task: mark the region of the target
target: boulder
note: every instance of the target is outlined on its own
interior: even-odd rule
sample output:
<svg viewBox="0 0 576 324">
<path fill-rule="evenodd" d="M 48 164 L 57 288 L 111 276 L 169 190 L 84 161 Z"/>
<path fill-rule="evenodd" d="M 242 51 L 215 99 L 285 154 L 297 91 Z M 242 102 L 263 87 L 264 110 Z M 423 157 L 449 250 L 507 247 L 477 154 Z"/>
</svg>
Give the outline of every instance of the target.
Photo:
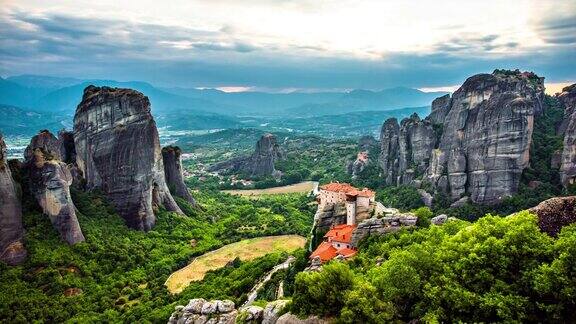
<svg viewBox="0 0 576 324">
<path fill-rule="evenodd" d="M 432 207 L 433 201 L 434 200 L 433 196 L 429 193 L 422 189 L 419 189 L 417 190 L 420 196 L 423 203 L 428 207 Z"/>
<path fill-rule="evenodd" d="M 403 228 L 415 227 L 418 219 L 415 215 L 408 213 L 398 213 L 396 214 L 389 214 L 380 218 L 370 218 L 359 223 L 352 234 L 351 245 L 357 247 L 360 241 L 365 237 L 371 235 L 381 235 L 398 231 Z"/>
<path fill-rule="evenodd" d="M 556 236 L 560 231 L 563 226 L 566 226 L 576 222 L 576 196 L 570 196 L 568 197 L 556 197 L 544 201 L 529 210 L 532 213 L 538 216 L 538 223 L 541 230 L 552 236 Z"/>
<path fill-rule="evenodd" d="M 281 313 L 289 302 L 288 300 L 278 300 L 270 302 L 269 302 L 264 309 L 263 314 L 262 324 L 275 324 L 279 318 Z"/>
<path fill-rule="evenodd" d="M 32 138 L 31 142 L 25 150 L 25 162 L 24 167 L 28 175 L 30 191 L 40 206 L 44 214 L 48 216 L 53 226 L 58 232 L 61 238 L 70 244 L 75 244 L 85 240 L 82 232 L 75 212 L 76 208 L 71 198 L 70 189 L 73 179 L 70 171 L 65 163 L 61 161 L 60 141 L 52 134 L 48 131 L 44 130 Z"/>
<path fill-rule="evenodd" d="M 469 197 L 465 196 L 466 197 L 463 197 L 454 202 L 450 205 L 450 208 L 455 208 L 462 207 L 467 204 L 470 200 Z"/>
<path fill-rule="evenodd" d="M 279 317 L 276 323 L 277 324 L 325 324 L 330 323 L 329 321 L 322 319 L 321 319 L 316 316 L 311 316 L 304 319 L 301 319 L 295 315 L 290 313 L 286 313 Z"/>
<path fill-rule="evenodd" d="M 164 169 L 157 128 L 151 113 L 149 99 L 141 93 L 130 89 L 88 86 L 84 91 L 82 102 L 78 105 L 74 118 L 74 137 L 76 152 L 76 161 L 85 178 L 87 190 L 99 189 L 104 192 L 117 211 L 124 219 L 129 227 L 141 230 L 150 230 L 154 225 L 156 219 L 153 210 L 162 204 L 167 210 L 182 213 L 170 193 L 164 175 Z"/>
<path fill-rule="evenodd" d="M 263 308 L 258 306 L 249 306 L 243 309 L 242 309 L 241 313 L 240 313 L 244 320 L 249 323 L 259 323 L 262 321 L 263 315 Z"/>
<path fill-rule="evenodd" d="M 185 324 L 189 323 L 200 324 L 235 324 L 238 313 L 234 307 L 234 303 L 229 300 L 219 300 L 207 301 L 200 298 L 190 300 L 186 306 L 176 306 L 174 311 L 167 322 L 170 324 Z"/>
<path fill-rule="evenodd" d="M 183 171 L 181 156 L 181 149 L 176 146 L 168 146 L 163 148 L 162 149 L 162 153 L 164 169 L 167 184 L 173 195 L 177 196 L 185 200 L 194 206 L 196 203 L 184 182 Z"/>
<path fill-rule="evenodd" d="M 217 312 L 220 313 L 226 313 L 231 312 L 234 310 L 235 306 L 234 302 L 233 302 L 230 300 L 219 300 L 217 301 L 216 302 Z"/>
<path fill-rule="evenodd" d="M 24 262 L 27 256 L 27 252 L 24 246 L 23 241 L 24 231 L 22 221 L 22 211 L 20 199 L 18 195 L 16 185 L 12 177 L 12 173 L 8 164 L 7 157 L 7 149 L 2 135 L 0 133 L 0 261 L 10 265 L 16 265 Z"/>
<path fill-rule="evenodd" d="M 441 225 L 445 223 L 448 219 L 448 217 L 446 214 L 442 214 L 431 218 L 431 223 L 435 225 Z"/>
</svg>

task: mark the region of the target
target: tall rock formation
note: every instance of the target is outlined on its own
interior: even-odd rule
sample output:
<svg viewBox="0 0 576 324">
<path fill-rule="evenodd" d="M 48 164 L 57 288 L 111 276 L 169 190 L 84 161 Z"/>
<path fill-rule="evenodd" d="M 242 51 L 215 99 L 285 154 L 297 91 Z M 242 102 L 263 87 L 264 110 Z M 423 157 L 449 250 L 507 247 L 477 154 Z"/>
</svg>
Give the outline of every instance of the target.
<svg viewBox="0 0 576 324">
<path fill-rule="evenodd" d="M 256 144 L 255 152 L 252 155 L 243 168 L 246 173 L 253 177 L 260 176 L 274 175 L 278 172 L 275 169 L 275 162 L 282 157 L 282 153 L 277 142 L 277 137 L 269 133 L 262 136 Z"/>
<path fill-rule="evenodd" d="M 266 133 L 257 141 L 254 153 L 252 155 L 240 157 L 212 165 L 209 170 L 213 171 L 242 172 L 250 177 L 271 176 L 279 176 L 279 172 L 274 167 L 276 161 L 283 158 L 283 154 L 277 141 L 276 137 L 272 134 Z"/>
<path fill-rule="evenodd" d="M 425 170 L 422 178 L 438 191 L 445 191 L 453 201 L 467 196 L 473 202 L 485 204 L 495 203 L 517 192 L 522 171 L 528 166 L 529 152 L 533 128 L 534 116 L 542 112 L 544 92 L 543 79 L 530 72 L 496 70 L 491 74 L 481 74 L 470 77 L 451 97 L 444 96 L 434 100 L 431 115 L 422 122 L 414 118 L 397 127 L 395 120 L 387 120 L 384 124 L 382 132 L 382 155 L 380 160 L 388 184 L 408 184 L 413 177 L 419 177 L 421 170 Z M 402 133 L 402 128 L 408 128 L 410 124 L 415 131 Z M 412 159 L 404 159 L 405 155 Z"/>
<path fill-rule="evenodd" d="M 42 209 L 43 213 L 49 217 L 52 224 L 58 232 L 63 240 L 71 244 L 79 243 L 85 240 L 80 227 L 75 211 L 76 209 L 73 203 L 70 193 L 70 186 L 72 183 L 72 176 L 66 164 L 62 162 L 60 141 L 48 131 L 44 130 L 32 138 L 30 145 L 25 149 L 25 169 L 28 174 L 29 184 L 30 191 L 35 198 Z"/>
<path fill-rule="evenodd" d="M 560 163 L 560 175 L 561 181 L 564 186 L 573 185 L 576 181 L 576 84 L 563 88 L 562 92 L 556 96 L 559 101 L 564 107 L 564 118 L 562 123 L 559 128 L 559 133 L 564 134 L 563 148 Z"/>
<path fill-rule="evenodd" d="M 26 259 L 27 253 L 23 243 L 23 235 L 24 233 L 22 221 L 22 208 L 7 160 L 7 155 L 6 145 L 0 133 L 0 262 L 4 262 L 10 265 L 15 265 L 21 263 Z"/>
<path fill-rule="evenodd" d="M 88 86 L 84 91 L 82 102 L 78 105 L 74 119 L 74 137 L 76 152 L 76 162 L 85 179 L 87 190 L 100 189 L 105 193 L 129 227 L 141 230 L 149 230 L 156 224 L 153 208 L 162 205 L 168 210 L 182 213 L 170 193 L 166 184 L 158 133 L 155 122 L 151 114 L 149 99 L 141 93 L 130 89 Z"/>
<path fill-rule="evenodd" d="M 392 185 L 410 184 L 415 178 L 422 175 L 427 168 L 431 153 L 435 146 L 436 140 L 435 130 L 429 120 L 421 120 L 415 113 L 409 118 L 402 119 L 400 126 L 395 118 L 388 119 L 383 125 L 381 133 L 381 148 L 380 165 L 384 172 L 387 184 Z"/>
<path fill-rule="evenodd" d="M 173 194 L 189 202 L 190 204 L 195 205 L 196 203 L 184 182 L 180 148 L 176 146 L 168 146 L 163 148 L 162 147 L 162 152 L 165 176 L 169 188 Z"/>
</svg>

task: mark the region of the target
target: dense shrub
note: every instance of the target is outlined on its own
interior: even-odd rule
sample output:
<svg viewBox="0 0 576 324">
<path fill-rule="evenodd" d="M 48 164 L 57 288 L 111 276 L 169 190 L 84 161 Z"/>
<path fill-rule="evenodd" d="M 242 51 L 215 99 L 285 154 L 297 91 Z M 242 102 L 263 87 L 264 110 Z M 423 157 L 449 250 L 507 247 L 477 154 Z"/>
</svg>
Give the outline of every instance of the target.
<svg viewBox="0 0 576 324">
<path fill-rule="evenodd" d="M 461 221 L 450 221 L 444 225 L 379 237 L 365 243 L 356 259 L 348 264 L 336 262 L 325 267 L 329 271 L 316 273 L 305 273 L 298 275 L 293 307 L 295 312 L 302 314 L 335 315 L 343 322 L 355 322 L 376 323 L 417 319 L 434 322 L 574 322 L 576 317 L 574 313 L 576 284 L 576 225 L 564 228 L 560 236 L 555 240 L 539 230 L 535 216 L 524 211 L 516 215 L 504 218 L 488 215 L 471 224 Z M 318 296 L 332 294 L 343 299 L 322 298 Z M 381 265 L 375 263 L 382 258 Z"/>
</svg>

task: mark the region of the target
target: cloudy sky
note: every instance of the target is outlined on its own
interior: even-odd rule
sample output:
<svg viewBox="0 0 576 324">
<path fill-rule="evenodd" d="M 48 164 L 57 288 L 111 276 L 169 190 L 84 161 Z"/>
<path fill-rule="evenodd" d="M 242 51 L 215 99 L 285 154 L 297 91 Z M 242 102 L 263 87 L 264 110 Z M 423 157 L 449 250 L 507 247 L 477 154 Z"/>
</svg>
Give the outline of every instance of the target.
<svg viewBox="0 0 576 324">
<path fill-rule="evenodd" d="M 548 85 L 576 81 L 576 0 L 517 0 L 513 1 L 491 0 L 476 1 L 426 0 L 167 0 L 89 0 L 0 0 L 0 75 L 37 74 L 72 77 L 146 81 L 163 86 L 200 87 L 220 87 L 231 91 L 250 89 L 274 91 L 344 89 L 362 88 L 379 89 L 395 86 L 407 86 L 428 89 L 449 88 L 462 83 L 468 75 L 500 68 L 531 70 L 546 77 Z"/>
</svg>

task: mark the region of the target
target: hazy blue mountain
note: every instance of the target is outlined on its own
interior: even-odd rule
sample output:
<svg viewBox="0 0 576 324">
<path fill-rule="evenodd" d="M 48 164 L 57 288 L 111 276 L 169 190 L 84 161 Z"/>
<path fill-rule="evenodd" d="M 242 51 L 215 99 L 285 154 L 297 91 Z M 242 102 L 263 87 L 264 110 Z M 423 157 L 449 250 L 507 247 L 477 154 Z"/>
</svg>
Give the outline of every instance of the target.
<svg viewBox="0 0 576 324">
<path fill-rule="evenodd" d="M 105 86 L 131 88 L 140 91 L 150 98 L 152 108 L 154 113 L 163 113 L 176 110 L 181 110 L 185 109 L 199 113 L 211 113 L 221 107 L 223 109 L 234 110 L 235 107 L 215 103 L 208 100 L 185 97 L 170 93 L 160 90 L 145 82 L 120 82 L 109 80 L 92 80 L 76 85 L 62 88 L 52 92 L 41 98 L 35 103 L 35 107 L 41 111 L 49 110 L 56 111 L 69 111 L 73 112 L 80 101 L 85 87 L 91 84 L 98 86 Z"/>
<path fill-rule="evenodd" d="M 34 75 L 20 75 L 18 76 L 12 76 L 5 79 L 9 81 L 20 85 L 25 87 L 32 88 L 46 89 L 52 91 L 65 87 L 76 85 L 84 82 L 84 80 L 73 78 L 54 77 L 50 76 Z"/>
<path fill-rule="evenodd" d="M 21 107 L 32 107 L 37 100 L 41 97 L 51 91 L 43 88 L 26 87 L 11 81 L 1 78 L 0 79 L 0 104 L 11 105 Z"/>
<path fill-rule="evenodd" d="M 193 98 L 201 98 L 227 105 L 233 105 L 239 107 L 236 111 L 231 111 L 227 109 L 221 109 L 215 112 L 227 114 L 246 115 L 261 115 L 272 116 L 286 113 L 284 110 L 306 104 L 313 103 L 326 103 L 342 97 L 343 93 L 337 92 L 302 93 L 298 92 L 286 93 L 246 92 L 228 93 L 214 89 L 197 89 L 167 88 L 166 91 Z"/>
<path fill-rule="evenodd" d="M 72 116 L 68 115 L 55 115 L 48 113 L 40 113 L 29 109 L 5 105 L 0 104 L 0 132 L 6 135 L 32 135 L 43 129 L 48 129 L 55 132 L 63 128 L 71 128 L 72 120 Z"/>
<path fill-rule="evenodd" d="M 446 93 L 443 92 L 427 93 L 415 89 L 400 87 L 379 91 L 355 90 L 349 92 L 287 93 L 246 92 L 228 93 L 214 89 L 174 88 L 159 88 L 145 82 L 122 82 L 111 80 L 85 80 L 33 75 L 22 75 L 0 80 L 0 104 L 29 108 L 40 113 L 49 113 L 63 115 L 73 115 L 77 105 L 81 100 L 83 89 L 90 84 L 101 86 L 122 87 L 135 89 L 150 97 L 153 113 L 162 122 L 173 122 L 173 129 L 206 129 L 236 127 L 240 125 L 237 117 L 241 116 L 290 118 L 295 117 L 338 115 L 362 111 L 383 111 L 407 107 L 429 106 L 433 99 Z"/>
<path fill-rule="evenodd" d="M 416 107 L 429 106 L 434 99 L 447 93 L 445 92 L 423 92 L 416 89 L 399 87 L 379 91 L 361 90 L 354 90 L 343 95 L 336 100 L 325 103 L 317 103 L 307 104 L 288 109 L 289 113 L 300 116 L 317 116 L 343 114 L 352 112 L 367 111 L 383 111 L 408 107 Z"/>
<path fill-rule="evenodd" d="M 341 114 L 358 111 L 399 109 L 405 107 L 416 107 L 430 105 L 433 99 L 446 94 L 445 92 L 423 92 L 416 89 L 401 87 L 396 87 L 380 91 L 360 90 L 355 90 L 348 92 L 332 92 L 302 93 L 298 92 L 286 93 L 242 92 L 228 93 L 212 89 L 165 88 L 166 91 L 188 97 L 208 99 L 214 102 L 234 105 L 239 108 L 232 113 L 238 115 L 250 115 L 273 116 L 284 115 L 313 116 L 335 114 Z M 230 110 L 220 108 L 216 112 L 230 115 Z"/>
</svg>

